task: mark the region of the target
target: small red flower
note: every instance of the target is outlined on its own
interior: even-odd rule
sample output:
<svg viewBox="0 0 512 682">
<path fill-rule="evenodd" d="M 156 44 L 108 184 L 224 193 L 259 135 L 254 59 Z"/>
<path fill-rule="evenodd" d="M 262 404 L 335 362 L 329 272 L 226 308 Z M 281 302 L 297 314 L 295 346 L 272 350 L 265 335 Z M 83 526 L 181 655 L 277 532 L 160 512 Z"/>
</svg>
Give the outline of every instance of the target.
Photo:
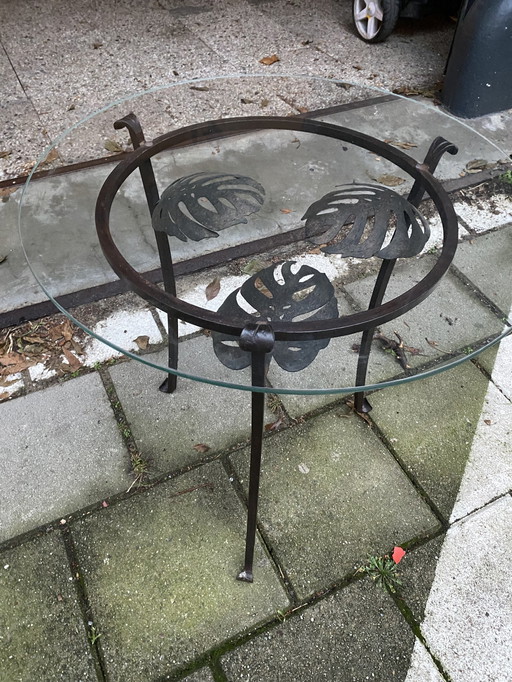
<svg viewBox="0 0 512 682">
<path fill-rule="evenodd" d="M 392 559 L 396 565 L 397 564 L 402 560 L 406 553 L 401 547 L 395 546 L 392 555 Z"/>
</svg>

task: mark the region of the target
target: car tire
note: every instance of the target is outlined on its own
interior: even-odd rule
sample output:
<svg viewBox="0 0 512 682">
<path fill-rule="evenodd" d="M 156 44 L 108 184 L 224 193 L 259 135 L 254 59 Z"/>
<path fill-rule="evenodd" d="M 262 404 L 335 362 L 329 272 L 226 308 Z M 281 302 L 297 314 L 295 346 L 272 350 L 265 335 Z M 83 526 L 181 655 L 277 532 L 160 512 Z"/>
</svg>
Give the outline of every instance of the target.
<svg viewBox="0 0 512 682">
<path fill-rule="evenodd" d="M 358 36 L 366 42 L 371 43 L 381 42 L 387 38 L 393 30 L 397 22 L 402 5 L 401 0 L 353 0 L 352 8 L 354 25 Z"/>
</svg>

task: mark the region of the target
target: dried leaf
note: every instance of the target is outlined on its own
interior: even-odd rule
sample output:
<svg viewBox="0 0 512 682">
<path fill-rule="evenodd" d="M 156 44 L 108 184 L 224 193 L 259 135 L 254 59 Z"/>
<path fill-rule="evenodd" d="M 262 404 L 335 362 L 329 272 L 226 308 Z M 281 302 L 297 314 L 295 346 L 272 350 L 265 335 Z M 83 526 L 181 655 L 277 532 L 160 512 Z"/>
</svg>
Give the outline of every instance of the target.
<svg viewBox="0 0 512 682">
<path fill-rule="evenodd" d="M 310 110 L 306 107 L 302 106 L 298 106 L 297 108 L 300 113 L 306 113 Z"/>
<path fill-rule="evenodd" d="M 216 276 L 207 286 L 205 290 L 206 300 L 209 301 L 215 298 L 218 294 L 220 290 L 221 286 L 220 279 Z"/>
<path fill-rule="evenodd" d="M 280 211 L 284 214 L 288 214 L 294 212 L 296 212 L 295 211 L 291 209 L 286 209 L 280 209 Z"/>
<path fill-rule="evenodd" d="M 242 272 L 245 274 L 251 275 L 255 274 L 261 270 L 265 267 L 263 263 L 256 259 L 252 259 L 242 268 Z"/>
<path fill-rule="evenodd" d="M 210 447 L 208 445 L 201 443 L 193 446 L 195 450 L 199 452 L 200 453 L 205 453 L 209 451 L 210 449 Z"/>
<path fill-rule="evenodd" d="M 401 177 L 389 174 L 379 176 L 374 179 L 381 184 L 391 187 L 395 187 L 400 185 L 404 183 L 405 179 L 401 178 Z"/>
<path fill-rule="evenodd" d="M 413 143 L 396 141 L 391 139 L 385 139 L 384 142 L 405 150 L 406 150 L 417 147 L 418 145 Z"/>
<path fill-rule="evenodd" d="M 74 371 L 78 369 L 82 366 L 82 362 L 69 350 L 63 345 L 62 351 L 72 371 Z"/>
<path fill-rule="evenodd" d="M 273 298 L 273 295 L 260 278 L 256 278 L 255 282 L 254 283 L 255 288 L 259 290 L 262 294 L 268 298 Z"/>
<path fill-rule="evenodd" d="M 464 170 L 468 173 L 478 173 L 488 168 L 493 164 L 489 164 L 486 159 L 477 159 L 470 161 L 466 165 Z"/>
<path fill-rule="evenodd" d="M 484 419 L 484 423 L 489 426 L 492 425 L 492 421 L 489 419 Z"/>
<path fill-rule="evenodd" d="M 103 43 L 101 42 L 94 42 L 92 45 L 93 49 L 98 49 L 103 46 Z"/>
<path fill-rule="evenodd" d="M 259 62 L 260 63 L 264 65 L 271 65 L 281 60 L 280 59 L 276 54 L 273 54 L 273 55 L 260 59 Z"/>
<path fill-rule="evenodd" d="M 283 417 L 279 417 L 275 422 L 269 423 L 265 425 L 265 431 L 273 431 L 277 430 L 283 425 L 284 421 Z"/>
<path fill-rule="evenodd" d="M 0 152 L 0 158 L 5 158 L 11 155 L 12 151 L 10 150 L 3 150 L 1 151 Z"/>
<path fill-rule="evenodd" d="M 145 335 L 141 335 L 134 339 L 134 341 L 140 350 L 145 350 L 148 348 L 149 342 L 149 336 Z"/>
<path fill-rule="evenodd" d="M 402 560 L 406 553 L 401 547 L 395 546 L 392 555 L 392 559 L 395 564 L 397 564 Z"/>
<path fill-rule="evenodd" d="M 9 195 L 16 191 L 18 189 L 17 185 L 12 187 L 5 187 L 0 189 L 0 197 L 2 198 L 2 202 L 8 200 Z"/>
<path fill-rule="evenodd" d="M 41 166 L 52 163 L 54 161 L 59 159 L 59 155 L 57 150 L 58 149 L 54 148 L 50 150 L 50 151 L 46 157 L 41 163 Z"/>
<path fill-rule="evenodd" d="M 241 100 L 240 100 L 242 104 L 254 104 L 255 102 L 255 100 L 247 98 L 241 98 Z"/>
<path fill-rule="evenodd" d="M 7 260 L 8 255 L 0 255 L 0 263 L 2 263 Z"/>
<path fill-rule="evenodd" d="M 108 151 L 114 153 L 119 153 L 123 151 L 123 149 L 121 145 L 115 140 L 111 139 L 107 139 L 104 144 L 104 148 Z"/>
<path fill-rule="evenodd" d="M 209 87 L 207 86 L 192 85 L 190 88 L 192 90 L 203 92 L 204 91 L 209 91 Z M 178 75 L 177 73 L 174 75 Z"/>
<path fill-rule="evenodd" d="M 2 392 L 1 394 L 0 392 L 0 401 L 6 400 L 6 399 L 10 397 L 10 393 L 6 392 Z"/>
</svg>

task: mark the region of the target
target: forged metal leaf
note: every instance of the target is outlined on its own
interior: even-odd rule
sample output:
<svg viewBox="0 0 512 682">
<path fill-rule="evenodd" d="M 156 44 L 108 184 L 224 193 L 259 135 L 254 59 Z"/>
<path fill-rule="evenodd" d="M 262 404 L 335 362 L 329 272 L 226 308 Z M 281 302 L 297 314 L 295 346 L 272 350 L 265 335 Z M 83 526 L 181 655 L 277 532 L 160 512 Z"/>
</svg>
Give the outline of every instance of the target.
<svg viewBox="0 0 512 682">
<path fill-rule="evenodd" d="M 247 223 L 247 216 L 260 210 L 264 200 L 265 190 L 259 183 L 249 177 L 232 174 L 221 174 L 201 172 L 180 178 L 166 188 L 152 214 L 152 223 L 155 231 L 162 231 L 183 241 L 189 239 L 197 241 L 210 237 L 217 237 L 219 231 L 240 223 Z"/>
<path fill-rule="evenodd" d="M 417 255 L 431 236 L 428 224 L 416 207 L 394 191 L 377 185 L 367 184 L 353 184 L 343 186 L 337 190 L 327 194 L 310 206 L 302 219 L 306 221 L 306 238 L 317 244 L 329 242 L 339 234 L 343 227 L 347 225 L 347 233 L 341 240 L 322 249 L 325 253 L 335 253 L 351 257 L 366 258 L 377 256 L 383 259 L 392 259 Z M 387 234 L 391 229 L 393 233 L 389 243 L 383 247 Z"/>
<path fill-rule="evenodd" d="M 280 264 L 272 265 L 253 275 L 237 290 L 231 293 L 217 311 L 227 317 L 245 322 L 249 319 L 273 321 L 308 321 L 338 318 L 338 308 L 333 286 L 326 275 L 307 265 L 297 266 L 292 260 Z M 322 349 L 328 345 L 329 339 L 296 342 L 288 341 L 276 342 L 272 354 L 268 354 L 267 361 L 272 355 L 280 367 L 289 372 L 298 371 L 308 366 Z M 218 332 L 212 332 L 215 354 L 224 365 L 232 369 L 243 369 L 251 364 L 251 354 L 239 348 L 235 338 Z"/>
</svg>

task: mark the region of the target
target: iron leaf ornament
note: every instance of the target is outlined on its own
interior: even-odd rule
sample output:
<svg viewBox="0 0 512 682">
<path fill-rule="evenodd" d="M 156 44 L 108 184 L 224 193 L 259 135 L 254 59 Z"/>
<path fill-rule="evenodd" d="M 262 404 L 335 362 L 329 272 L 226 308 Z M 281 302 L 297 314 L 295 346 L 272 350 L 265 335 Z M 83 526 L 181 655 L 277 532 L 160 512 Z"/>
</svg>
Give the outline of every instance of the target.
<svg viewBox="0 0 512 682">
<path fill-rule="evenodd" d="M 174 236 L 183 241 L 191 240 L 196 241 L 212 237 L 218 237 L 218 232 L 234 225 L 247 223 L 247 216 L 259 211 L 264 201 L 265 191 L 261 184 L 249 177 L 235 174 L 199 172 L 179 178 L 165 189 L 152 214 L 152 223 L 155 230 Z"/>
<path fill-rule="evenodd" d="M 298 266 L 294 261 L 287 261 L 263 269 L 244 282 L 240 288 L 230 294 L 218 310 L 221 315 L 244 322 L 248 319 L 272 321 L 311 321 L 338 318 L 338 306 L 333 286 L 326 275 L 307 265 Z M 273 357 L 278 365 L 283 369 L 290 372 L 300 371 L 313 362 L 319 352 L 329 344 L 329 339 L 298 341 L 279 341 L 275 343 L 272 353 L 267 354 L 267 363 Z M 212 333 L 214 351 L 217 357 L 225 366 L 237 370 L 245 368 L 251 364 L 251 354 L 241 349 L 235 337 L 217 332 Z"/>
<path fill-rule="evenodd" d="M 332 240 L 347 226 L 346 234 L 338 241 L 321 249 L 326 253 L 339 254 L 347 257 L 368 258 L 375 256 L 384 259 L 391 259 L 416 256 L 420 252 L 430 237 L 430 230 L 427 222 L 417 208 L 396 192 L 378 185 L 356 183 L 342 186 L 338 189 L 325 195 L 309 207 L 302 219 L 306 221 L 305 227 L 306 237 L 315 244 L 326 244 Z M 388 245 L 383 247 L 389 229 L 394 231 Z"/>
</svg>

